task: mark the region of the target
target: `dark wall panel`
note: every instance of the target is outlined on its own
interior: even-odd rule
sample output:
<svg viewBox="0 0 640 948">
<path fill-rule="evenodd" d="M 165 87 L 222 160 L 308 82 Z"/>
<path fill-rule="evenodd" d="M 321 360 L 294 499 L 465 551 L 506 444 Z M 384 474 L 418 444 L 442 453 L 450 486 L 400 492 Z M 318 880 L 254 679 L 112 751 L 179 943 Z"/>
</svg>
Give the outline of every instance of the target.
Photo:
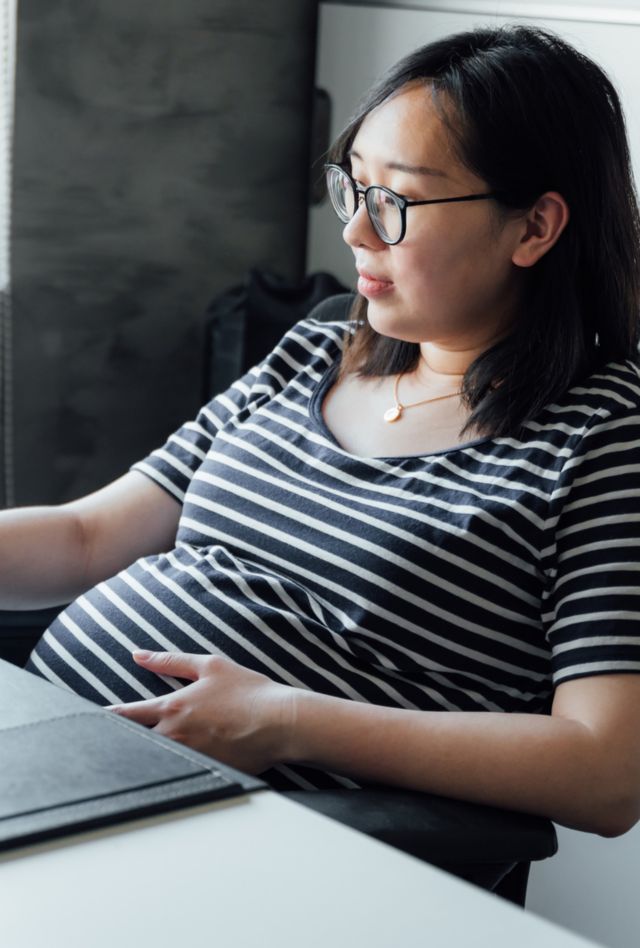
<svg viewBox="0 0 640 948">
<path fill-rule="evenodd" d="M 314 61 L 316 4 L 310 0 L 73 0 L 19 0 L 12 248 L 16 502 L 57 502 L 89 491 L 119 474 L 198 408 L 202 367 L 202 315 L 208 299 L 242 278 L 250 267 L 268 268 L 294 280 L 302 275 L 304 263 L 310 108 Z"/>
</svg>

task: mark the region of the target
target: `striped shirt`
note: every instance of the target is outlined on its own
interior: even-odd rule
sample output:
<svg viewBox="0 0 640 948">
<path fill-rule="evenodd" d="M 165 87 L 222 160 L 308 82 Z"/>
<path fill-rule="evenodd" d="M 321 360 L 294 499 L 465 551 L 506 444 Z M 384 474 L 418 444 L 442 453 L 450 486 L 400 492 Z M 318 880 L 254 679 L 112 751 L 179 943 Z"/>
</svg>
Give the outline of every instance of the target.
<svg viewBox="0 0 640 948">
<path fill-rule="evenodd" d="M 347 323 L 307 319 L 295 325 L 265 360 L 206 406 L 156 451 L 135 466 L 183 504 L 174 551 L 144 558 L 76 600 L 51 626 L 32 656 L 30 669 L 102 703 L 136 700 L 181 687 L 179 680 L 158 677 L 135 666 L 129 655 L 133 647 L 221 653 L 280 682 L 352 700 L 412 709 L 548 713 L 555 685 L 584 675 L 640 671 L 640 377 L 634 363 L 611 364 L 526 424 L 523 438 L 483 438 L 427 456 L 356 457 L 340 447 L 322 420 L 321 404 L 337 370 Z M 355 781 L 308 767 L 282 766 L 265 775 L 276 788 L 356 787 Z"/>
</svg>

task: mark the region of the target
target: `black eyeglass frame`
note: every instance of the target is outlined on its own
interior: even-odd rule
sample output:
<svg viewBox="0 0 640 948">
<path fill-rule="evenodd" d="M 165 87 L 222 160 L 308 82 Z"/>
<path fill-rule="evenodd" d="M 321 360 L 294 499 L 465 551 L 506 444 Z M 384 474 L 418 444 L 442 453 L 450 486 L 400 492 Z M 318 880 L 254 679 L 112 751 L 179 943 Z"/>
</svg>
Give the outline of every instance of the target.
<svg viewBox="0 0 640 948">
<path fill-rule="evenodd" d="M 331 170 L 338 171 L 349 180 L 353 190 L 354 200 L 354 213 L 349 217 L 342 216 L 331 198 L 331 189 L 327 188 L 333 208 L 340 220 L 344 223 L 348 223 L 355 215 L 360 205 L 358 196 L 362 195 L 370 222 L 378 237 L 385 243 L 391 246 L 396 245 L 402 241 L 406 234 L 406 208 L 413 206 L 464 202 L 498 198 L 502 195 L 497 191 L 446 198 L 423 200 L 413 200 L 407 199 L 388 188 L 381 185 L 373 185 L 363 188 L 358 186 L 349 172 L 341 165 L 333 163 L 324 164 L 325 179 Z M 401 219 L 400 236 L 394 240 L 389 240 L 379 232 L 369 205 L 368 194 L 374 190 L 381 191 L 388 195 L 393 199 L 400 211 Z"/>
</svg>

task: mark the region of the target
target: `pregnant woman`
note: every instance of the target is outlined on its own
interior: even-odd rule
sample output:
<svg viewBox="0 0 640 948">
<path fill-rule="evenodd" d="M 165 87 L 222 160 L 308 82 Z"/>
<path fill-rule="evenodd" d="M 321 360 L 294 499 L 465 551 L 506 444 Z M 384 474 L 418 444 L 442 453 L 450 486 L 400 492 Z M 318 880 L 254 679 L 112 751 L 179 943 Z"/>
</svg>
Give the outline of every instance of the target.
<svg viewBox="0 0 640 948">
<path fill-rule="evenodd" d="M 392 785 L 544 815 L 562 824 L 606 835 L 622 834 L 640 814 L 640 401 L 638 346 L 640 230 L 623 117 L 615 89 L 599 67 L 551 33 L 518 26 L 461 33 L 419 49 L 396 65 L 374 88 L 333 147 L 326 173 L 328 191 L 358 272 L 358 292 L 347 319 L 308 318 L 294 326 L 270 355 L 115 483 L 63 507 L 7 510 L 0 517 L 0 598 L 5 609 L 69 603 L 35 648 L 28 669 L 160 732 L 268 780 L 276 789 Z"/>
</svg>

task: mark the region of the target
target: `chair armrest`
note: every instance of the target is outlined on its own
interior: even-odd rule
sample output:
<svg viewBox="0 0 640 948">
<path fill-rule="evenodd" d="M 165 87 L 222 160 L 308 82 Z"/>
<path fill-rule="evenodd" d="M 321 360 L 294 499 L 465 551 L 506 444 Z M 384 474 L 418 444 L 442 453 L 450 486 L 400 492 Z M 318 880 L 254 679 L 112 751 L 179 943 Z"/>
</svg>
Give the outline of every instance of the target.
<svg viewBox="0 0 640 948">
<path fill-rule="evenodd" d="M 420 792 L 406 791 L 396 787 L 377 787 L 354 790 L 284 791 L 285 796 L 353 828 L 449 872 L 492 890 L 514 865 L 554 856 L 558 846 L 554 824 L 545 818 Z"/>
</svg>

